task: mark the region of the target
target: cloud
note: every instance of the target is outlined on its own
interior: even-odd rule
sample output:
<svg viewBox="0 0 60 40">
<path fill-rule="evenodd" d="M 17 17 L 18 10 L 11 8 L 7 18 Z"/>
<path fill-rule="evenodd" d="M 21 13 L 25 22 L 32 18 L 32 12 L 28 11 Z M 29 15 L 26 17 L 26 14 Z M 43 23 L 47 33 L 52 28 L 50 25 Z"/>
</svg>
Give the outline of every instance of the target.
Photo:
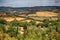
<svg viewBox="0 0 60 40">
<path fill-rule="evenodd" d="M 6 1 L 0 0 L 1 1 L 0 6 L 8 6 L 17 7 L 21 7 L 30 6 L 28 7 L 33 6 L 60 6 L 60 0 L 4 0 Z"/>
</svg>

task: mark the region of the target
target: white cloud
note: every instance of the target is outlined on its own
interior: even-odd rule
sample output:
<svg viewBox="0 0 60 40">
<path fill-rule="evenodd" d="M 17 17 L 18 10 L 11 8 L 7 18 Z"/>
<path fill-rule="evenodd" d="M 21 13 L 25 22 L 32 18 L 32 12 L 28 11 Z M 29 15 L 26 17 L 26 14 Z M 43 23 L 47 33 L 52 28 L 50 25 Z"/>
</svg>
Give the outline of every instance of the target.
<svg viewBox="0 0 60 40">
<path fill-rule="evenodd" d="M 0 3 L 0 6 L 8 6 L 19 7 L 30 6 L 28 7 L 33 6 L 60 6 L 60 0 L 6 0 L 2 3 Z"/>
</svg>

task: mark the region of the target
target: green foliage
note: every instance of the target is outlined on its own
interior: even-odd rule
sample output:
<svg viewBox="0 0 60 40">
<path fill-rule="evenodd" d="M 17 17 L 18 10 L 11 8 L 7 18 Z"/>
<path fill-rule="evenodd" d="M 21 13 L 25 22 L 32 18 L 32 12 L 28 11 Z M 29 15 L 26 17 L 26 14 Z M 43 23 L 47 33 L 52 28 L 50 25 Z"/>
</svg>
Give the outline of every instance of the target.
<svg viewBox="0 0 60 40">
<path fill-rule="evenodd" d="M 19 25 L 20 27 L 20 22 L 16 20 L 14 20 L 9 23 L 9 27 L 7 31 L 7 33 L 11 36 L 12 36 L 16 37 L 19 32 L 18 31 Z"/>
<path fill-rule="evenodd" d="M 25 21 L 21 21 L 23 22 L 20 22 L 20 26 L 23 27 L 25 28 L 23 29 L 27 29 L 27 27 L 31 25 L 31 24 Z"/>
<path fill-rule="evenodd" d="M 33 21 L 28 22 L 31 23 L 32 25 L 36 25 L 36 22 L 32 20 Z"/>
<path fill-rule="evenodd" d="M 49 19 L 44 19 L 43 22 L 45 24 L 42 24 L 46 27 L 48 27 L 49 23 Z"/>
<path fill-rule="evenodd" d="M 1 19 L 2 22 L 0 24 L 0 32 L 7 34 L 8 36 L 9 34 L 9 39 L 7 36 L 6 37 L 5 40 L 6 40 L 10 39 L 8 40 L 16 40 L 14 39 L 19 40 L 55 40 L 59 39 L 59 34 L 60 36 L 59 32 L 60 34 L 60 21 L 56 22 L 58 21 L 51 21 L 50 23 L 49 19 L 45 19 L 44 21 L 43 19 L 43 23 L 36 24 L 36 22 L 34 21 L 27 22 L 25 21 L 20 21 L 14 20 L 8 23 L 7 25 L 3 25 L 7 23 L 4 19 L 3 22 Z M 19 28 L 20 27 L 24 27 L 24 31 L 21 32 L 24 32 L 24 34 L 21 34 L 17 31 L 20 30 L 21 31 Z M 58 34 L 58 38 L 56 35 L 56 31 Z M 6 27 L 8 24 L 7 30 L 4 28 L 6 28 Z M 5 30 L 8 31 L 5 33 Z M 8 39 L 7 39 L 6 38 L 8 38 Z"/>
<path fill-rule="evenodd" d="M 6 20 L 2 19 L 0 19 L 0 24 L 6 24 L 8 22 Z"/>
<path fill-rule="evenodd" d="M 5 31 L 5 26 L 2 24 L 0 24 L 0 31 L 4 33 Z"/>
<path fill-rule="evenodd" d="M 24 36 L 24 40 L 41 40 L 42 38 L 41 37 L 41 33 L 38 29 L 36 30 L 32 29 L 34 30 L 27 30 L 27 32 L 25 32 Z"/>
<path fill-rule="evenodd" d="M 16 20 L 14 20 L 10 22 L 9 25 L 16 26 L 21 26 L 19 24 L 20 22 Z"/>
<path fill-rule="evenodd" d="M 17 28 L 15 28 L 11 26 L 10 26 L 7 31 L 7 33 L 8 33 L 10 37 L 16 37 L 17 36 L 16 31 L 17 33 L 16 29 Z"/>
<path fill-rule="evenodd" d="M 4 34 L 6 31 L 5 26 L 2 24 L 0 24 L 0 32 L 2 36 L 0 36 L 1 37 L 3 38 L 0 38 L 0 39 L 4 40 L 5 36 Z"/>
<path fill-rule="evenodd" d="M 55 23 L 55 25 L 57 29 L 56 29 L 59 33 L 60 31 L 60 21 L 59 21 Z"/>
<path fill-rule="evenodd" d="M 38 23 L 37 26 L 38 28 L 40 26 L 42 29 L 44 25 L 43 23 Z"/>
</svg>

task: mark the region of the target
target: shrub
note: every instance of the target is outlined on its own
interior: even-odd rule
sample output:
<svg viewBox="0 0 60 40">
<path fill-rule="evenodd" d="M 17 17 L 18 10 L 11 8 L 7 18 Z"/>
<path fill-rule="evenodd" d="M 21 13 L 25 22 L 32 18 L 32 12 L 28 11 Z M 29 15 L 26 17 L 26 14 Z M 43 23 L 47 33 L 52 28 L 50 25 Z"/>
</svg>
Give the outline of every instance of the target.
<svg viewBox="0 0 60 40">
<path fill-rule="evenodd" d="M 3 19 L 0 19 L 0 24 L 7 24 L 7 21 Z"/>
</svg>

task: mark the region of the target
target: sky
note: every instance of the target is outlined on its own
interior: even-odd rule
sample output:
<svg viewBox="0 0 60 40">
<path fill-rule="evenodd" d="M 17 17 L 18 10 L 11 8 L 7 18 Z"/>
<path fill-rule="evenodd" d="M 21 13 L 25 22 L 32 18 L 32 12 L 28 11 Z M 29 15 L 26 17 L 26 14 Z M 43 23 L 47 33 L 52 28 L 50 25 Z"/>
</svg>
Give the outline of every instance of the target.
<svg viewBox="0 0 60 40">
<path fill-rule="evenodd" d="M 60 6 L 60 0 L 0 0 L 0 6 L 4 6 L 15 7 L 26 7 L 39 6 Z"/>
</svg>

